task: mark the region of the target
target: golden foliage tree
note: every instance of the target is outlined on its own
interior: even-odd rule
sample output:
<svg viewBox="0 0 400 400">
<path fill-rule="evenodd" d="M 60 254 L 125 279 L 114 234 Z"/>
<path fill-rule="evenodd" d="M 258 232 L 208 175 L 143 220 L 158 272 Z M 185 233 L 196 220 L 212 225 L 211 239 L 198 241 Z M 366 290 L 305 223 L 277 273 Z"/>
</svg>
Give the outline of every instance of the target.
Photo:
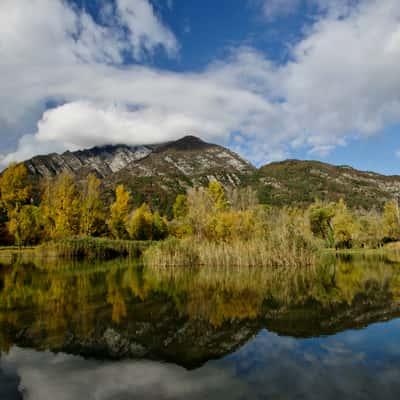
<svg viewBox="0 0 400 400">
<path fill-rule="evenodd" d="M 40 238 L 41 225 L 40 222 L 40 211 L 38 207 L 31 205 L 23 205 L 20 209 L 13 212 L 8 224 L 10 234 L 14 236 L 16 245 L 20 246 L 30 244 L 35 244 Z"/>
<path fill-rule="evenodd" d="M 128 231 L 131 239 L 136 240 L 147 240 L 152 239 L 153 233 L 153 216 L 149 207 L 145 202 L 140 207 L 133 212 L 131 217 L 128 223 Z"/>
<path fill-rule="evenodd" d="M 167 221 L 157 212 L 153 214 L 151 210 L 147 204 L 143 203 L 140 207 L 133 212 L 130 219 L 128 223 L 128 231 L 131 239 L 136 240 L 160 240 L 165 238 L 168 234 L 168 230 Z"/>
<path fill-rule="evenodd" d="M 45 229 L 48 235 L 52 238 L 63 238 L 74 235 L 79 234 L 80 214 L 80 201 L 77 187 L 72 176 L 68 173 L 63 173 L 53 180 L 48 179 L 44 183 L 44 187 L 41 205 L 42 212 L 45 219 Z"/>
<path fill-rule="evenodd" d="M 94 175 L 90 173 L 84 184 L 81 196 L 81 205 L 80 228 L 80 234 L 86 236 L 91 236 L 96 234 L 100 229 L 102 221 L 104 221 L 104 217 L 103 203 L 101 197 L 100 187 L 101 181 Z"/>
<path fill-rule="evenodd" d="M 220 183 L 216 181 L 210 181 L 209 185 L 207 190 L 209 195 L 210 195 L 212 207 L 216 212 L 225 210 L 228 206 L 228 203 L 226 198 L 224 189 Z"/>
<path fill-rule="evenodd" d="M 11 164 L 4 172 L 0 180 L 0 189 L 2 205 L 6 210 L 9 217 L 16 210 L 18 211 L 23 205 L 29 202 L 31 194 L 31 186 L 28 181 L 28 176 L 26 168 L 24 164 Z"/>
<path fill-rule="evenodd" d="M 111 205 L 110 210 L 110 216 L 108 222 L 108 226 L 110 231 L 114 238 L 122 239 L 127 237 L 127 232 L 126 225 L 127 227 L 129 209 L 130 195 L 125 189 L 123 184 L 116 186 L 115 194 L 116 196 L 115 202 Z"/>
</svg>

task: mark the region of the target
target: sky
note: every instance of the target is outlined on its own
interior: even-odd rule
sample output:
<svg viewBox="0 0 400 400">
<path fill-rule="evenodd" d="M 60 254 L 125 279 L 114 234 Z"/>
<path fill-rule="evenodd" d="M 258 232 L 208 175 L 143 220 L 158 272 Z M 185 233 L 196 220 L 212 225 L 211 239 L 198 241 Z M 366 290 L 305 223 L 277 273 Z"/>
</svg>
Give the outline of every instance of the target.
<svg viewBox="0 0 400 400">
<path fill-rule="evenodd" d="M 189 134 L 230 148 L 257 165 L 289 158 L 312 159 L 390 174 L 400 174 L 400 0 L 53 0 L 0 0 L 0 167 L 41 154 L 82 149 L 105 144 L 148 144 L 177 139 Z"/>
</svg>

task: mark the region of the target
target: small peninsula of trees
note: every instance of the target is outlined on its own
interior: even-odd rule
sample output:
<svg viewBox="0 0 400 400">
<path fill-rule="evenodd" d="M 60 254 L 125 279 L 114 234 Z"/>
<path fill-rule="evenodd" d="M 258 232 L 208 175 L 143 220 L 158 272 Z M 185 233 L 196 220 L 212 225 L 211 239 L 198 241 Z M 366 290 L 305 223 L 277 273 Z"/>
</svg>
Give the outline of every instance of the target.
<svg viewBox="0 0 400 400">
<path fill-rule="evenodd" d="M 158 245 L 152 246 L 147 253 L 147 259 L 154 264 L 169 265 L 190 262 L 203 264 L 217 262 L 228 264 L 251 265 L 276 264 L 310 264 L 317 248 L 377 248 L 388 242 L 400 240 L 400 215 L 397 201 L 393 200 L 387 202 L 383 210 L 360 210 L 349 209 L 343 200 L 326 203 L 317 200 L 306 209 L 285 207 L 279 209 L 259 204 L 256 193 L 250 188 L 225 190 L 217 181 L 211 181 L 207 187 L 190 188 L 186 194 L 177 195 L 173 208 L 173 217 L 169 219 L 144 203 L 138 208 L 131 207 L 131 193 L 121 184 L 116 187 L 113 200 L 110 204 L 105 200 L 101 182 L 94 174 L 77 183 L 70 174 L 64 173 L 54 178 L 44 178 L 40 184 L 40 194 L 34 194 L 24 164 L 13 164 L 2 174 L 0 182 L 1 207 L 0 220 L 0 231 L 3 244 L 13 244 L 17 246 L 33 245 L 75 237 L 96 237 L 138 241 L 160 241 Z"/>
</svg>

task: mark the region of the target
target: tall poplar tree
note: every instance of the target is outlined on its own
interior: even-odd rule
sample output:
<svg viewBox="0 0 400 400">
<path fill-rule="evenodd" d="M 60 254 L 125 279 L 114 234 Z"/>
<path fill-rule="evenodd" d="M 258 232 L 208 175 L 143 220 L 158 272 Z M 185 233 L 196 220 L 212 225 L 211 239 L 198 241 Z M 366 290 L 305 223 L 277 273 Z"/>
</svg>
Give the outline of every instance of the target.
<svg viewBox="0 0 400 400">
<path fill-rule="evenodd" d="M 77 188 L 73 178 L 70 174 L 65 172 L 60 175 L 54 180 L 47 180 L 44 185 L 41 207 L 45 221 L 45 229 L 51 238 L 63 238 L 74 235 L 79 234 L 80 218 L 80 201 Z"/>
<path fill-rule="evenodd" d="M 128 236 L 126 227 L 128 220 L 129 206 L 130 198 L 130 194 L 125 190 L 124 185 L 121 184 L 116 187 L 115 193 L 116 197 L 115 202 L 111 205 L 110 210 L 110 216 L 108 222 L 108 226 L 111 233 L 116 239 L 123 239 Z"/>
<path fill-rule="evenodd" d="M 82 191 L 81 198 L 80 232 L 83 236 L 91 236 L 96 234 L 99 230 L 101 222 L 104 220 L 103 204 L 101 198 L 100 186 L 101 182 L 94 174 L 90 174 L 86 180 Z"/>
</svg>

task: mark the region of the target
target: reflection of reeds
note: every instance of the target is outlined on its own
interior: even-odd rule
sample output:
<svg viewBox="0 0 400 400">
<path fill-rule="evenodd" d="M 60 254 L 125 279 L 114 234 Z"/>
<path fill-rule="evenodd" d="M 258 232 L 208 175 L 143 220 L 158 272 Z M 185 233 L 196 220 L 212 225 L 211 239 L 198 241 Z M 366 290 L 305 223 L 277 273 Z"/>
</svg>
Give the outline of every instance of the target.
<svg viewBox="0 0 400 400">
<path fill-rule="evenodd" d="M 244 267 L 283 266 L 298 267 L 312 265 L 315 260 L 315 252 L 313 248 L 304 243 L 299 243 L 294 240 L 290 241 L 285 241 L 257 239 L 249 241 L 217 242 L 188 240 L 168 240 L 150 247 L 146 250 L 145 255 L 146 264 L 154 266 L 192 266 L 196 265 Z"/>
</svg>

